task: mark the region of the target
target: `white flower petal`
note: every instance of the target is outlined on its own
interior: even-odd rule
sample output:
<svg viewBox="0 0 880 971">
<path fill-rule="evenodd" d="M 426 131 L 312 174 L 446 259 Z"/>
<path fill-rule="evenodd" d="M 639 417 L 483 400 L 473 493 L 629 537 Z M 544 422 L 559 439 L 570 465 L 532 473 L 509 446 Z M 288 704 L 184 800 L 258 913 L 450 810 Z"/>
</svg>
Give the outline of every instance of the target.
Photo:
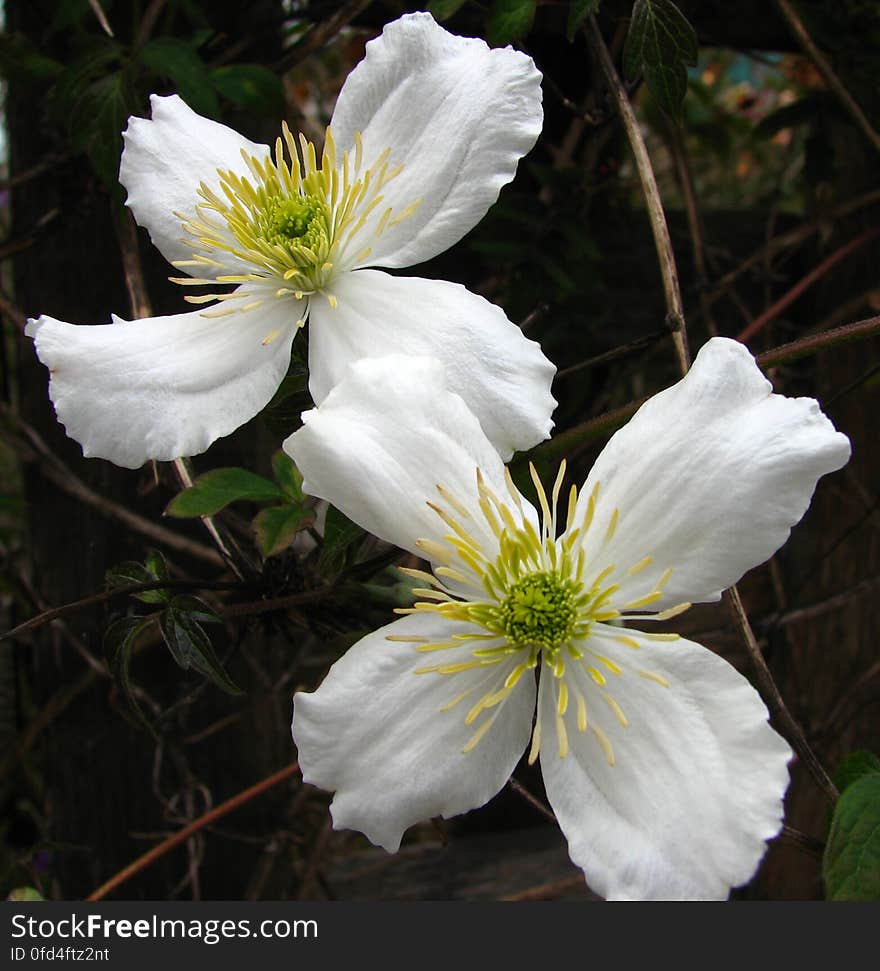
<svg viewBox="0 0 880 971">
<path fill-rule="evenodd" d="M 783 543 L 807 509 L 819 477 L 842 467 L 850 457 L 850 441 L 833 427 L 814 399 L 776 396 L 745 347 L 732 339 L 714 338 L 702 348 L 686 378 L 648 400 L 626 426 L 613 435 L 592 469 L 579 500 L 581 512 L 595 484 L 600 483 L 597 511 L 587 545 L 587 556 L 625 571 L 650 555 L 652 564 L 632 578 L 614 577 L 624 585 L 614 604 L 650 591 L 662 572 L 674 568 L 663 597 L 650 605 L 655 610 L 684 601 L 697 602 L 715 600 L 748 570 L 768 559 Z M 598 549 L 614 510 L 619 512 L 619 523 L 611 541 Z"/>
<path fill-rule="evenodd" d="M 476 469 L 480 469 L 488 484 L 501 496 L 506 494 L 503 465 L 477 420 L 459 396 L 449 393 L 443 366 L 433 359 L 394 355 L 357 361 L 319 407 L 303 414 L 304 426 L 282 444 L 304 476 L 303 488 L 307 493 L 327 500 L 368 531 L 421 557 L 426 554 L 415 545 L 417 538 L 441 542 L 450 529 L 426 504 L 439 501 L 438 483 L 453 492 L 468 509 L 477 509 Z M 492 542 L 482 532 L 479 538 Z"/>
<path fill-rule="evenodd" d="M 394 277 L 377 270 L 361 270 L 346 274 L 334 284 L 333 292 L 338 302 L 335 309 L 323 301 L 313 301 L 310 313 L 309 357 L 311 394 L 319 405 L 342 377 L 350 363 L 364 357 L 376 357 L 397 353 L 437 357 L 445 366 L 449 390 L 461 396 L 480 421 L 487 436 L 506 460 L 515 450 L 526 449 L 549 437 L 555 404 L 549 388 L 556 370 L 537 343 L 525 337 L 498 307 L 455 283 L 416 278 Z"/>
<path fill-rule="evenodd" d="M 266 406 L 288 369 L 295 313 L 288 302 L 271 300 L 259 308 L 219 318 L 205 318 L 200 310 L 178 315 L 127 321 L 114 316 L 112 325 L 77 326 L 45 316 L 29 322 L 25 332 L 35 340 L 38 357 L 50 370 L 49 395 L 68 435 L 82 445 L 84 455 L 105 458 L 123 467 L 136 468 L 149 458 L 164 461 L 203 452 L 216 438 L 229 434 Z M 262 340 L 278 330 L 278 336 L 265 345 Z"/>
<path fill-rule="evenodd" d="M 730 888 L 749 881 L 766 850 L 765 842 L 780 829 L 791 752 L 782 738 L 768 725 L 766 708 L 753 688 L 732 666 L 700 645 L 683 639 L 671 643 L 653 641 L 634 630 L 624 632 L 642 644 L 638 652 L 614 642 L 615 628 L 605 628 L 609 636 L 592 637 L 587 643 L 626 668 L 618 677 L 604 672 L 609 682 L 601 690 L 581 667 L 568 663 L 565 677 L 585 696 L 588 727 L 579 733 L 572 701 L 565 718 L 570 751 L 561 759 L 556 746 L 553 678 L 542 672 L 539 705 L 542 728 L 541 765 L 548 798 L 568 841 L 571 858 L 583 868 L 590 888 L 610 899 L 726 899 Z M 608 691 L 629 723 L 624 728 L 602 694 Z M 613 766 L 591 726 L 598 726 L 613 750 Z M 637 673 L 641 670 L 668 680 L 668 688 Z"/>
<path fill-rule="evenodd" d="M 242 176 L 249 172 L 241 156 L 242 150 L 261 159 L 269 153 L 269 147 L 252 142 L 228 127 L 197 114 L 177 95 L 163 97 L 152 95 L 152 120 L 132 116 L 124 133 L 125 145 L 122 155 L 119 177 L 128 194 L 126 202 L 139 224 L 148 230 L 152 241 L 169 262 L 192 259 L 193 247 L 185 238 L 179 213 L 188 219 L 197 218 L 198 188 L 201 181 L 214 191 L 219 189 L 218 169 L 231 170 Z M 234 257 L 226 257 L 230 267 L 240 266 Z M 216 250 L 211 257 L 220 260 L 224 255 Z"/>
<path fill-rule="evenodd" d="M 535 701 L 535 677 L 524 675 L 502 705 L 485 711 L 470 726 L 464 722 L 470 708 L 485 694 L 500 687 L 516 660 L 488 668 L 481 667 L 451 675 L 433 673 L 415 674 L 419 668 L 467 657 L 468 648 L 419 653 L 415 645 L 385 640 L 387 635 L 423 637 L 434 643 L 473 629 L 431 614 L 410 615 L 363 638 L 335 663 L 316 693 L 294 695 L 293 735 L 304 780 L 336 793 L 331 808 L 335 828 L 351 828 L 363 832 L 374 843 L 392 852 L 398 849 L 403 832 L 410 825 L 439 815 L 448 818 L 484 804 L 503 787 L 525 748 L 530 734 Z M 494 714 L 495 721 L 471 751 L 462 752 L 481 725 Z M 451 710 L 441 711 L 463 692 L 471 692 Z"/>
<path fill-rule="evenodd" d="M 365 59 L 349 75 L 339 95 L 331 125 L 340 152 L 353 149 L 356 131 L 362 132 L 366 166 L 390 147 L 390 168 L 403 164 L 405 168 L 383 190 L 384 200 L 371 226 L 388 206 L 398 215 L 410 204 L 421 199 L 418 209 L 397 226 L 390 225 L 378 240 L 364 242 L 374 248 L 366 264 L 400 268 L 424 261 L 448 248 L 479 222 L 506 183 L 513 178 L 519 158 L 533 147 L 542 126 L 540 75 L 530 57 L 509 48 L 490 50 L 482 40 L 454 36 L 437 25 L 428 13 L 406 15 L 386 26 L 381 36 L 367 44 Z"/>
</svg>

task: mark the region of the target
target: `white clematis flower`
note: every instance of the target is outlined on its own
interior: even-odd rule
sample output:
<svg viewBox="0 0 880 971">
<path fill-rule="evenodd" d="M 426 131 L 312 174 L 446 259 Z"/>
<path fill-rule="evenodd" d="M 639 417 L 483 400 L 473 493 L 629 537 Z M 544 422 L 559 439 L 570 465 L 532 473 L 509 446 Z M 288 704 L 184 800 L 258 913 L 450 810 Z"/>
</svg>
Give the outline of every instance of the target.
<svg viewBox="0 0 880 971">
<path fill-rule="evenodd" d="M 227 127 L 199 116 L 177 97 L 152 97 L 152 120 L 130 118 L 120 172 L 130 209 L 166 258 L 188 274 L 175 282 L 210 290 L 186 299 L 213 307 L 179 315 L 82 328 L 43 315 L 26 327 L 51 374 L 50 393 L 59 418 L 87 456 L 100 456 L 126 467 L 195 454 L 250 419 L 270 400 L 288 369 L 292 339 L 308 318 L 310 391 L 320 404 L 353 360 L 395 352 L 429 355 L 444 362 L 450 386 L 466 400 L 495 446 L 506 456 L 548 437 L 555 403 L 549 391 L 555 368 L 498 307 L 454 283 L 389 275 L 372 267 L 400 268 L 427 260 L 453 245 L 483 217 L 538 136 L 542 122 L 540 75 L 530 57 L 511 49 L 489 49 L 483 41 L 450 35 L 424 12 L 390 23 L 343 84 L 322 152 L 286 128 L 274 147 L 254 144 Z"/>
<path fill-rule="evenodd" d="M 310 493 L 325 498 L 372 532 L 430 561 L 432 572 L 408 571 L 425 585 L 403 618 L 365 637 L 334 664 L 318 691 L 294 697 L 293 734 L 305 780 L 335 792 L 331 808 L 335 827 L 357 829 L 391 852 L 409 825 L 434 816 L 452 816 L 483 804 L 504 785 L 530 741 L 529 761 L 539 756 L 548 799 L 591 888 L 615 899 L 722 898 L 753 875 L 769 839 L 780 830 L 791 749 L 769 725 L 765 706 L 747 680 L 711 650 L 673 634 L 649 631 L 653 622 L 671 618 L 695 601 L 710 601 L 780 546 L 806 510 L 819 477 L 845 464 L 851 448 L 811 399 L 776 396 L 742 344 L 718 338 L 705 345 L 685 379 L 649 400 L 603 450 L 582 489 L 562 495 L 562 470 L 548 496 L 537 481 L 538 509 L 522 496 L 462 399 L 449 392 L 442 366 L 430 360 L 362 360 L 285 443 Z"/>
</svg>

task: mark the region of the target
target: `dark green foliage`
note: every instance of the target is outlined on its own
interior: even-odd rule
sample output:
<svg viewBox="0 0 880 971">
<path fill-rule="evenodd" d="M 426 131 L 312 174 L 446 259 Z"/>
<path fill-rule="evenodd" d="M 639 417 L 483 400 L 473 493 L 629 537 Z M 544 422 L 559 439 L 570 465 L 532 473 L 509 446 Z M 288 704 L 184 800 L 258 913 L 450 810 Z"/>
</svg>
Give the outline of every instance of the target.
<svg viewBox="0 0 880 971">
<path fill-rule="evenodd" d="M 210 73 L 211 82 L 221 96 L 240 109 L 271 116 L 281 116 L 284 110 L 283 94 L 280 78 L 266 67 L 256 64 L 241 63 L 222 66 L 212 69 Z"/>
<path fill-rule="evenodd" d="M 497 46 L 511 43 L 520 39 L 526 35 L 531 28 L 534 19 L 536 4 L 536 0 L 493 0 L 487 24 L 487 38 L 490 44 Z"/>
<path fill-rule="evenodd" d="M 437 20 L 441 22 L 447 20 L 457 12 L 464 4 L 467 0 L 432 0 L 428 3 L 427 8 Z"/>
<path fill-rule="evenodd" d="M 110 624 L 104 633 L 103 648 L 111 671 L 122 690 L 131 710 L 141 724 L 153 733 L 153 728 L 137 699 L 131 676 L 131 661 L 138 637 L 153 624 L 153 617 L 132 616 L 121 618 Z"/>
<path fill-rule="evenodd" d="M 283 498 L 285 494 L 279 485 L 261 476 L 241 468 L 222 468 L 213 470 L 197 477 L 192 486 L 179 493 L 168 505 L 166 514 L 177 517 L 212 516 L 234 501 L 245 500 L 260 502 Z"/>
<path fill-rule="evenodd" d="M 364 537 L 364 531 L 333 506 L 329 506 L 327 510 L 320 559 L 320 566 L 325 575 L 332 576 L 340 572 L 352 554 L 354 544 Z"/>
<path fill-rule="evenodd" d="M 567 38 L 571 42 L 587 17 L 597 12 L 601 4 L 601 0 L 571 0 L 566 30 Z"/>
<path fill-rule="evenodd" d="M 105 575 L 107 586 L 111 589 L 127 586 L 133 584 L 142 584 L 158 582 L 168 580 L 167 568 L 163 557 L 158 551 L 154 551 L 149 554 L 144 564 L 133 561 L 127 561 L 116 565 L 108 570 Z M 132 594 L 135 598 L 144 603 L 156 604 L 169 602 L 170 596 L 167 590 L 158 589 L 153 591 L 146 591 Z"/>
<path fill-rule="evenodd" d="M 267 557 L 279 554 L 290 546 L 298 533 L 314 521 L 308 502 L 302 491 L 302 478 L 295 464 L 283 450 L 278 450 L 272 458 L 273 474 L 285 497 L 284 504 L 267 507 L 260 511 L 252 521 L 258 545 L 263 556 Z"/>
<path fill-rule="evenodd" d="M 870 751 L 860 750 L 850 754 L 844 758 L 834 775 L 834 783 L 841 794 L 852 784 L 867 775 L 874 773 L 880 773 L 880 759 Z"/>
<path fill-rule="evenodd" d="M 682 104 L 687 88 L 687 66 L 696 65 L 698 50 L 697 38 L 695 31 L 676 5 L 669 0 L 636 0 L 623 55 L 623 64 L 626 77 L 632 80 L 642 73 L 649 90 L 669 116 L 674 119 L 680 118 Z"/>
<path fill-rule="evenodd" d="M 139 50 L 138 59 L 157 77 L 170 82 L 179 95 L 197 112 L 212 118 L 220 118 L 220 104 L 213 77 L 207 64 L 200 55 L 196 45 L 189 41 L 174 37 L 159 37 L 150 41 Z"/>
<path fill-rule="evenodd" d="M 179 666 L 184 669 L 192 668 L 204 675 L 215 685 L 230 694 L 240 694 L 241 691 L 228 675 L 214 652 L 210 639 L 201 625 L 206 622 L 220 623 L 220 619 L 206 604 L 194 597 L 180 597 L 174 598 L 158 617 L 159 628 L 166 645 Z"/>
<path fill-rule="evenodd" d="M 836 805 L 823 861 L 823 874 L 828 900 L 880 900 L 880 770 L 875 766 L 864 772 L 847 786 Z"/>
</svg>

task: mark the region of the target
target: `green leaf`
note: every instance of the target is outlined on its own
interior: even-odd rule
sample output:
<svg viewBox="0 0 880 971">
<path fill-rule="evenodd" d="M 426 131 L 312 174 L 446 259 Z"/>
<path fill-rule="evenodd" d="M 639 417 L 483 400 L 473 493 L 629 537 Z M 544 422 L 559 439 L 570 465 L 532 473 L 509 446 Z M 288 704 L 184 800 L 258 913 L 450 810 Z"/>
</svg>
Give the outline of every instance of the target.
<svg viewBox="0 0 880 971">
<path fill-rule="evenodd" d="M 436 20 L 442 22 L 448 19 L 456 13 L 464 4 L 467 0 L 431 0 L 427 7 L 428 11 L 433 15 Z"/>
<path fill-rule="evenodd" d="M 192 43 L 177 37 L 163 36 L 152 39 L 141 48 L 138 54 L 139 60 L 155 74 L 171 81 L 182 98 L 194 110 L 201 114 L 217 119 L 220 115 L 220 107 L 211 73 Z"/>
<path fill-rule="evenodd" d="M 199 598 L 191 595 L 178 595 L 171 600 L 170 604 L 175 610 L 186 613 L 194 620 L 205 623 L 223 623 L 222 619 L 215 611 Z"/>
<path fill-rule="evenodd" d="M 213 69 L 210 73 L 211 80 L 218 92 L 236 107 L 263 115 L 276 117 L 282 113 L 284 104 L 283 87 L 280 77 L 266 67 L 256 64 L 239 63 Z"/>
<path fill-rule="evenodd" d="M 65 67 L 61 62 L 43 54 L 30 38 L 18 33 L 1 32 L 0 37 L 0 71 L 6 80 L 12 78 L 33 81 L 50 80 L 64 73 Z"/>
<path fill-rule="evenodd" d="M 172 605 L 162 612 L 159 619 L 160 629 L 164 640 L 176 662 L 183 669 L 193 668 L 207 677 L 218 687 L 230 694 L 240 694 L 241 691 L 228 675 L 214 652 L 210 639 L 190 612 L 179 609 Z"/>
<path fill-rule="evenodd" d="M 507 44 L 524 36 L 531 28 L 535 14 L 536 0 L 494 0 L 487 23 L 487 38 L 492 46 Z"/>
<path fill-rule="evenodd" d="M 283 499 L 285 494 L 278 485 L 263 477 L 240 468 L 219 468 L 197 477 L 192 486 L 179 493 L 167 506 L 165 514 L 183 518 L 214 514 L 232 502 L 242 500 L 259 502 Z"/>
<path fill-rule="evenodd" d="M 577 32 L 587 17 L 595 13 L 599 8 L 601 0 L 571 0 L 567 25 L 567 38 L 569 42 L 573 41 Z"/>
<path fill-rule="evenodd" d="M 169 576 L 165 559 L 163 555 L 157 550 L 151 550 L 145 561 L 145 566 L 148 572 L 158 580 L 166 580 Z"/>
<path fill-rule="evenodd" d="M 155 736 L 155 730 L 142 709 L 135 695 L 130 675 L 130 665 L 135 643 L 139 635 L 154 622 L 155 615 L 148 617 L 132 616 L 124 617 L 114 622 L 106 629 L 103 640 L 103 648 L 112 673 L 118 682 L 133 714 L 141 725 Z"/>
<path fill-rule="evenodd" d="M 275 480 L 289 498 L 295 502 L 302 502 L 304 498 L 302 490 L 302 477 L 294 462 L 282 448 L 274 453 L 271 461 Z"/>
<path fill-rule="evenodd" d="M 691 25 L 671 0 L 636 0 L 623 54 L 624 74 L 631 80 L 643 72 L 649 91 L 666 113 L 675 120 L 680 117 L 681 105 L 687 90 L 687 66 L 696 64 L 698 53 L 697 36 Z"/>
<path fill-rule="evenodd" d="M 50 102 L 54 118 L 67 129 L 74 148 L 87 154 L 97 175 L 113 193 L 121 198 L 122 191 L 118 183 L 119 160 L 122 149 L 122 131 L 129 116 L 138 106 L 125 65 L 124 50 L 117 42 L 106 37 L 90 38 L 82 52 L 64 73 L 59 76 L 50 94 Z"/>
<path fill-rule="evenodd" d="M 288 504 L 281 506 L 267 507 L 259 512 L 252 522 L 259 548 L 264 558 L 278 554 L 290 546 L 298 533 L 312 521 L 308 510 L 302 506 Z"/>
<path fill-rule="evenodd" d="M 34 887 L 28 887 L 13 888 L 6 899 L 9 901 L 20 902 L 33 902 L 46 900 Z"/>
<path fill-rule="evenodd" d="M 144 565 L 135 561 L 126 561 L 115 565 L 105 572 L 105 582 L 109 588 L 113 589 L 134 584 L 148 583 L 168 579 L 168 573 L 164 559 L 160 553 L 153 551 L 148 557 Z M 150 604 L 167 603 L 171 597 L 170 593 L 164 589 L 131 594 L 139 601 Z"/>
<path fill-rule="evenodd" d="M 289 373 L 282 379 L 281 383 L 269 403 L 267 407 L 271 408 L 281 403 L 290 397 L 308 391 L 308 369 L 294 363 L 291 367 Z"/>
<path fill-rule="evenodd" d="M 53 17 L 48 26 L 47 31 L 50 35 L 62 30 L 67 31 L 76 24 L 82 21 L 85 17 L 94 18 L 94 12 L 90 10 L 89 0 L 57 0 L 53 5 L 54 9 Z"/>
<path fill-rule="evenodd" d="M 350 547 L 363 536 L 363 530 L 333 506 L 328 506 L 324 529 L 324 539 L 320 559 L 322 569 L 325 574 L 334 574 L 339 572 L 344 565 L 347 553 Z"/>
<path fill-rule="evenodd" d="M 843 759 L 834 775 L 834 783 L 838 790 L 842 793 L 853 783 L 864 776 L 873 773 L 880 773 L 880 759 L 869 751 L 861 750 L 849 754 Z"/>
<path fill-rule="evenodd" d="M 869 772 L 849 785 L 842 794 L 835 808 L 823 862 L 823 872 L 827 899 L 832 900 L 880 900 L 880 772 Z"/>
</svg>

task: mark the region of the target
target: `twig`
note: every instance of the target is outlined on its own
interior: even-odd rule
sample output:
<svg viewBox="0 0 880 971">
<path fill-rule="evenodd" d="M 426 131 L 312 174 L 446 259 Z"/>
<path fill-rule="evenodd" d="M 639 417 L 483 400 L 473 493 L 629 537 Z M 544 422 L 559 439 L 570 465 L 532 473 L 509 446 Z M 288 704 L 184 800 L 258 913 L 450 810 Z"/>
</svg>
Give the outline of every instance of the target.
<svg viewBox="0 0 880 971">
<path fill-rule="evenodd" d="M 298 763 L 294 762 L 212 809 L 195 820 L 134 861 L 116 874 L 85 898 L 87 902 L 99 901 L 156 861 L 206 827 L 299 772 Z"/>
<path fill-rule="evenodd" d="M 101 27 L 108 36 L 112 38 L 114 37 L 113 31 L 108 21 L 105 13 L 98 0 L 88 0 L 89 4 L 97 19 Z"/>
<path fill-rule="evenodd" d="M 168 0 L 151 0 L 138 25 L 132 45 L 132 49 L 135 51 L 139 50 L 147 41 L 152 33 L 159 14 L 167 1 Z"/>
<path fill-rule="evenodd" d="M 793 361 L 837 345 L 870 337 L 880 333 L 880 315 L 817 334 L 802 338 L 757 355 L 756 361 L 762 369 Z"/>
<path fill-rule="evenodd" d="M 224 566 L 222 558 L 212 549 L 171 531 L 140 516 L 121 505 L 96 493 L 76 476 L 48 447 L 35 430 L 20 419 L 4 404 L 0 401 L 0 415 L 16 426 L 36 454 L 38 467 L 44 476 L 56 486 L 107 517 L 116 519 L 132 530 L 168 547 L 216 566 Z"/>
<path fill-rule="evenodd" d="M 690 365 L 685 326 L 685 321 L 673 250 L 659 192 L 643 137 L 625 89 L 617 73 L 594 16 L 590 15 L 587 22 L 587 36 L 613 96 L 635 159 L 653 234 L 662 276 L 667 313 L 681 373 L 685 375 Z"/>
<path fill-rule="evenodd" d="M 4 315 L 21 330 L 23 331 L 27 320 L 27 316 L 23 310 L 13 303 L 7 295 L 0 290 L 0 312 Z"/>
<path fill-rule="evenodd" d="M 776 5 L 803 48 L 812 60 L 838 98 L 876 150 L 880 151 L 880 136 L 870 123 L 861 108 L 834 72 L 828 60 L 816 45 L 796 11 L 788 0 L 776 0 Z"/>
<path fill-rule="evenodd" d="M 768 323 L 774 319 L 806 290 L 820 279 L 838 263 L 855 251 L 880 236 L 880 227 L 873 227 L 837 249 L 805 276 L 770 307 L 752 321 L 737 337 L 739 341 L 746 342 L 756 334 Z"/>
<path fill-rule="evenodd" d="M 645 396 L 602 414 L 563 432 L 536 447 L 530 454 L 532 459 L 552 461 L 562 456 L 569 455 L 577 448 L 581 447 L 604 433 L 616 430 L 628 420 L 649 397 Z"/>
<path fill-rule="evenodd" d="M 312 591 L 307 591 L 276 598 L 268 599 L 247 603 L 239 603 L 226 605 L 223 610 L 223 616 L 249 616 L 283 609 L 317 601 L 327 598 L 335 589 L 334 584 L 330 586 Z"/>
<path fill-rule="evenodd" d="M 512 776 L 508 781 L 508 785 L 519 795 L 523 798 L 534 808 L 546 818 L 557 825 L 557 820 L 552 810 L 515 779 Z"/>
<path fill-rule="evenodd" d="M 556 378 L 560 379 L 583 370 L 622 358 L 648 347 L 669 336 L 671 331 L 667 326 L 652 333 L 575 364 L 558 372 Z"/>
<path fill-rule="evenodd" d="M 752 663 L 762 695 L 787 739 L 792 745 L 800 759 L 809 771 L 820 789 L 833 805 L 838 797 L 838 791 L 809 745 L 800 726 L 789 712 L 784 702 L 766 663 L 750 624 L 737 588 L 733 586 L 725 594 L 725 600 L 735 622 Z"/>
<path fill-rule="evenodd" d="M 822 726 L 817 731 L 820 736 L 830 732 L 846 712 L 854 700 L 869 683 L 880 674 L 880 660 L 866 670 L 854 684 L 848 687 L 834 707 Z"/>
<path fill-rule="evenodd" d="M 520 329 L 525 333 L 539 320 L 549 311 L 549 303 L 543 302 L 537 305 L 519 324 Z"/>
<path fill-rule="evenodd" d="M 135 222 L 130 210 L 116 205 L 113 212 L 114 227 L 120 247 L 124 275 L 132 314 L 135 319 L 147 318 L 153 314 L 139 257 L 139 247 Z"/>
<path fill-rule="evenodd" d="M 710 305 L 720 299 L 741 275 L 777 252 L 800 244 L 827 225 L 852 213 L 880 202 L 880 190 L 873 190 L 865 194 L 846 201 L 822 214 L 814 220 L 772 238 L 737 267 L 720 278 L 707 298 Z"/>
<path fill-rule="evenodd" d="M 109 670 L 106 664 L 100 660 L 86 647 L 85 643 L 70 630 L 65 622 L 59 621 L 54 627 L 74 649 L 90 669 L 102 677 L 109 677 Z M 43 612 L 48 609 L 45 602 L 23 572 L 19 571 L 15 579 L 18 586 L 26 595 L 36 609 Z M 1 640 L 8 635 L 1 635 Z"/>
<path fill-rule="evenodd" d="M 568 891 L 586 887 L 583 874 L 578 874 L 556 880 L 504 896 L 500 899 L 507 902 L 544 900 L 551 900 Z"/>
<path fill-rule="evenodd" d="M 828 597 L 820 601 L 773 614 L 761 620 L 760 627 L 762 631 L 771 631 L 776 628 L 816 618 L 841 607 L 847 606 L 850 602 L 863 594 L 873 592 L 880 583 L 880 576 L 872 576 L 864 579 L 850 588 L 840 593 Z"/>
<path fill-rule="evenodd" d="M 129 210 L 117 207 L 114 214 L 114 224 L 120 248 L 124 275 L 133 317 L 139 319 L 150 317 L 153 313 L 143 274 L 135 223 L 133 216 Z M 200 516 L 201 520 L 212 540 L 229 567 L 239 579 L 243 579 L 243 575 L 234 557 L 221 536 L 210 516 Z M 193 485 L 188 460 L 179 457 L 173 463 L 179 482 L 185 489 Z"/>
<path fill-rule="evenodd" d="M 71 157 L 67 152 L 49 156 L 39 163 L 7 179 L 0 182 L 0 191 L 5 191 L 30 181 L 35 178 L 65 162 Z"/>
<path fill-rule="evenodd" d="M 787 825 L 783 825 L 780 835 L 781 838 L 802 848 L 815 857 L 821 858 L 824 852 L 825 846 L 824 842 Z"/>
<path fill-rule="evenodd" d="M 880 317 L 874 317 L 819 334 L 811 335 L 766 351 L 755 358 L 762 370 L 795 360 L 841 344 L 868 338 L 880 333 Z M 533 459 L 552 460 L 590 442 L 604 433 L 618 428 L 635 413 L 648 397 L 643 397 L 593 418 L 563 432 L 533 449 L 530 454 Z M 599 358 L 573 366 L 577 368 L 598 362 Z"/>
<path fill-rule="evenodd" d="M 238 584 L 232 584 L 177 580 L 159 580 L 149 582 L 129 584 L 88 596 L 79 600 L 46 610 L 0 635 L 0 641 L 11 639 L 43 626 L 62 616 L 120 597 L 161 589 L 182 589 L 187 590 L 237 588 Z"/>
<path fill-rule="evenodd" d="M 718 335 L 718 327 L 714 320 L 707 293 L 709 277 L 708 268 L 708 255 L 702 218 L 697 202 L 693 176 L 681 132 L 677 125 L 668 122 L 666 126 L 667 142 L 674 162 L 683 201 L 692 244 L 692 257 L 701 313 L 711 337 Z"/>
<path fill-rule="evenodd" d="M 280 59 L 273 69 L 278 73 L 286 72 L 327 43 L 334 37 L 369 5 L 373 0 L 350 0 L 323 23 L 314 25 L 288 53 Z"/>
<path fill-rule="evenodd" d="M 332 819 L 327 817 L 315 842 L 304 874 L 296 895 L 296 899 L 301 900 L 308 899 L 306 895 L 319 874 L 321 861 L 332 833 Z"/>
<path fill-rule="evenodd" d="M 221 536 L 211 516 L 205 515 L 199 517 L 228 566 L 240 580 L 244 579 L 243 573 L 231 551 Z M 193 485 L 189 461 L 184 458 L 176 458 L 173 463 L 176 474 L 181 485 L 184 489 L 189 488 Z"/>
</svg>

